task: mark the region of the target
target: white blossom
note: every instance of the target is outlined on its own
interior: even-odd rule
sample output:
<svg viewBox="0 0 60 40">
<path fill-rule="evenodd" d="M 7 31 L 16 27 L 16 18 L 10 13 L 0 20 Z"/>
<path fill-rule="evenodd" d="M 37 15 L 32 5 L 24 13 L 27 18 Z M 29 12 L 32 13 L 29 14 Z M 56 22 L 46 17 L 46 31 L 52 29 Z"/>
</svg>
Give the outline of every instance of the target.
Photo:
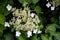
<svg viewBox="0 0 60 40">
<path fill-rule="evenodd" d="M 46 5 L 48 8 L 52 5 L 48 2 Z"/>
<path fill-rule="evenodd" d="M 16 30 L 20 30 L 27 31 L 32 31 L 37 28 L 38 28 L 39 25 L 37 24 L 41 22 L 40 21 L 38 15 L 34 14 L 36 13 L 31 13 L 31 11 L 29 7 L 24 7 L 23 11 L 21 7 L 21 9 L 14 9 L 16 10 L 12 12 L 14 13 L 12 13 L 14 17 L 9 21 L 10 25 L 13 25 L 14 28 L 16 28 Z M 24 24 L 21 23 L 24 22 Z M 27 11 L 26 12 L 26 10 L 27 10 Z M 16 18 L 15 19 L 15 17 L 16 17 Z M 33 18 L 32 19 L 32 17 L 33 17 Z"/>
<path fill-rule="evenodd" d="M 37 29 L 33 30 L 33 33 L 36 34 L 37 33 Z"/>
<path fill-rule="evenodd" d="M 27 37 L 30 38 L 28 37 L 32 36 L 32 32 L 30 31 L 27 32 Z"/>
<path fill-rule="evenodd" d="M 9 23 L 7 22 L 6 21 L 4 26 L 6 27 L 10 27 Z"/>
<path fill-rule="evenodd" d="M 12 7 L 12 6 L 8 4 L 6 7 L 8 11 L 10 11 Z"/>
<path fill-rule="evenodd" d="M 39 30 L 37 33 L 39 33 L 37 34 L 41 33 L 43 32 Z"/>
<path fill-rule="evenodd" d="M 35 13 L 31 13 L 31 15 L 29 16 L 34 17 L 35 15 Z"/>
<path fill-rule="evenodd" d="M 19 31 L 16 31 L 16 35 L 18 38 L 21 34 Z"/>
<path fill-rule="evenodd" d="M 53 6 L 52 5 L 51 10 L 54 10 L 56 8 Z"/>
</svg>

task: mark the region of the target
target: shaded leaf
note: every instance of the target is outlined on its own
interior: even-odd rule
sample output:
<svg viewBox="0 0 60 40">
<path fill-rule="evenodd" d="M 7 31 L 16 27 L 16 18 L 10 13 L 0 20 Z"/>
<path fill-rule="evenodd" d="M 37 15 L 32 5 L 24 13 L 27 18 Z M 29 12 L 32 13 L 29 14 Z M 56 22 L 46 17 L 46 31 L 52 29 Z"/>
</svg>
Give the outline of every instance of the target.
<svg viewBox="0 0 60 40">
<path fill-rule="evenodd" d="M 24 4 L 25 0 L 17 0 L 21 3 Z"/>
<path fill-rule="evenodd" d="M 32 1 L 30 0 L 25 0 L 26 2 L 30 4 Z"/>
<path fill-rule="evenodd" d="M 52 35 L 54 35 L 56 33 L 56 29 L 57 25 L 55 24 L 51 24 L 47 26 L 45 31 L 47 34 L 47 32 L 51 34 Z"/>
<path fill-rule="evenodd" d="M 0 0 L 0 6 L 5 6 L 6 5 L 8 0 Z"/>
<path fill-rule="evenodd" d="M 48 40 L 47 35 L 41 35 L 42 40 Z"/>
<path fill-rule="evenodd" d="M 4 31 L 5 29 L 4 25 L 0 25 L 0 35 L 1 37 L 3 33 L 3 29 Z"/>
<path fill-rule="evenodd" d="M 2 15 L 6 16 L 10 13 L 9 12 L 5 7 L 1 6 L 0 7 L 0 14 L 4 14 Z"/>
<path fill-rule="evenodd" d="M 0 15 L 0 24 L 4 25 L 5 21 L 5 16 L 1 14 Z"/>
<path fill-rule="evenodd" d="M 43 29 L 44 28 L 44 24 L 43 26 L 42 22 L 38 28 L 39 29 Z"/>
<path fill-rule="evenodd" d="M 51 20 L 51 22 L 55 23 L 57 20 L 56 18 L 52 17 Z"/>
<path fill-rule="evenodd" d="M 34 10 L 37 12 L 35 13 L 41 13 L 41 8 L 38 6 L 36 6 Z"/>
<path fill-rule="evenodd" d="M 6 16 L 10 13 L 5 7 L 4 12 L 4 16 Z"/>
<path fill-rule="evenodd" d="M 21 31 L 20 30 L 21 34 L 18 38 L 18 40 L 27 40 L 27 35 L 25 31 Z"/>
<path fill-rule="evenodd" d="M 0 32 L 3 32 L 4 28 L 5 29 L 4 25 L 0 25 Z"/>
<path fill-rule="evenodd" d="M 39 0 L 32 0 L 32 3 L 36 4 Z"/>
<path fill-rule="evenodd" d="M 25 39 L 21 36 L 17 39 L 19 40 L 23 40 Z"/>
<path fill-rule="evenodd" d="M 56 33 L 54 36 L 55 38 L 53 39 L 57 40 L 60 40 L 60 33 Z"/>
<path fill-rule="evenodd" d="M 14 40 L 13 35 L 10 33 L 8 33 L 4 35 L 4 40 Z"/>
<path fill-rule="evenodd" d="M 49 40 L 52 40 L 52 37 L 50 35 Z"/>
<path fill-rule="evenodd" d="M 38 40 L 37 37 L 37 35 L 35 35 L 31 37 L 31 40 Z"/>
<path fill-rule="evenodd" d="M 7 4 L 9 4 L 13 6 L 14 3 L 13 0 L 9 0 Z"/>
</svg>

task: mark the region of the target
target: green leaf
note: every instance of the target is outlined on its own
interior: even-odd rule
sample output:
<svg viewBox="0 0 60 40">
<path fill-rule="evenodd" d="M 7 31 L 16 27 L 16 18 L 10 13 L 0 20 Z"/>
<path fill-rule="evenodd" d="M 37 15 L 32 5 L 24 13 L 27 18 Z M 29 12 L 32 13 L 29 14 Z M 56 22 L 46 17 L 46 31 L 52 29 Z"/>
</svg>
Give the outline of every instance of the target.
<svg viewBox="0 0 60 40">
<path fill-rule="evenodd" d="M 25 0 L 17 0 L 21 3 L 24 4 Z"/>
<path fill-rule="evenodd" d="M 41 23 L 39 27 L 37 28 L 39 29 L 43 29 L 44 27 L 42 23 Z"/>
<path fill-rule="evenodd" d="M 55 23 L 57 20 L 56 18 L 52 17 L 51 20 L 51 22 Z"/>
<path fill-rule="evenodd" d="M 55 38 L 55 40 L 60 40 L 60 33 L 57 32 L 54 36 Z"/>
<path fill-rule="evenodd" d="M 4 7 L 2 6 L 0 6 L 0 14 L 4 13 Z"/>
<path fill-rule="evenodd" d="M 31 3 L 35 4 L 40 0 L 18 0 L 19 2 L 23 4 L 23 3 L 27 2 L 28 4 Z"/>
<path fill-rule="evenodd" d="M 46 32 L 47 33 L 51 33 L 49 34 L 53 35 L 57 32 L 56 31 L 57 24 L 51 24 L 47 26 L 46 27 L 45 33 Z"/>
<path fill-rule="evenodd" d="M 52 40 L 52 36 L 49 36 L 46 34 L 42 35 L 41 36 L 42 40 Z"/>
<path fill-rule="evenodd" d="M 21 3 L 24 4 L 25 2 L 29 4 L 31 3 L 31 0 L 17 0 Z"/>
<path fill-rule="evenodd" d="M 4 25 L 5 21 L 5 16 L 1 14 L 0 15 L 0 24 Z"/>
<path fill-rule="evenodd" d="M 33 1 L 30 0 L 24 0 L 29 4 Z"/>
<path fill-rule="evenodd" d="M 3 32 L 4 28 L 5 29 L 4 25 L 0 25 L 0 32 Z"/>
<path fill-rule="evenodd" d="M 6 4 L 8 4 L 13 5 L 13 3 L 14 5 L 13 0 L 0 0 L 0 6 L 4 6 L 5 8 Z"/>
<path fill-rule="evenodd" d="M 48 40 L 47 35 L 41 35 L 42 40 Z"/>
<path fill-rule="evenodd" d="M 19 40 L 23 40 L 25 39 L 21 36 L 17 39 Z"/>
<path fill-rule="evenodd" d="M 31 4 L 31 9 L 35 9 L 35 5 L 33 4 Z"/>
<path fill-rule="evenodd" d="M 4 36 L 4 40 L 14 40 L 13 35 L 10 33 L 6 33 Z"/>
<path fill-rule="evenodd" d="M 37 12 L 35 13 L 41 13 L 41 8 L 38 6 L 36 6 L 34 10 Z"/>
<path fill-rule="evenodd" d="M 9 0 L 7 4 L 9 4 L 13 6 L 14 3 L 13 0 Z"/>
<path fill-rule="evenodd" d="M 0 6 L 5 6 L 6 5 L 8 0 L 0 0 Z"/>
<path fill-rule="evenodd" d="M 4 31 L 5 29 L 4 25 L 0 25 L 0 35 L 1 37 L 3 33 L 3 29 Z"/>
<path fill-rule="evenodd" d="M 2 15 L 6 16 L 10 13 L 9 12 L 5 7 L 1 6 L 0 7 L 0 14 L 4 14 Z"/>
<path fill-rule="evenodd" d="M 50 35 L 49 40 L 52 40 L 52 37 Z"/>
<path fill-rule="evenodd" d="M 14 32 L 15 30 L 15 28 L 11 28 L 11 32 Z"/>
<path fill-rule="evenodd" d="M 4 16 L 6 16 L 10 13 L 5 7 L 4 12 Z"/>
<path fill-rule="evenodd" d="M 36 4 L 39 0 L 32 0 L 32 3 Z"/>
<path fill-rule="evenodd" d="M 3 32 L 4 31 L 0 32 L 0 37 L 2 37 L 3 33 Z"/>
<path fill-rule="evenodd" d="M 37 37 L 37 35 L 35 35 L 31 37 L 31 40 L 38 40 Z"/>
<path fill-rule="evenodd" d="M 21 31 L 20 30 L 21 34 L 18 38 L 17 36 L 18 40 L 27 40 L 27 35 L 25 31 Z"/>
</svg>

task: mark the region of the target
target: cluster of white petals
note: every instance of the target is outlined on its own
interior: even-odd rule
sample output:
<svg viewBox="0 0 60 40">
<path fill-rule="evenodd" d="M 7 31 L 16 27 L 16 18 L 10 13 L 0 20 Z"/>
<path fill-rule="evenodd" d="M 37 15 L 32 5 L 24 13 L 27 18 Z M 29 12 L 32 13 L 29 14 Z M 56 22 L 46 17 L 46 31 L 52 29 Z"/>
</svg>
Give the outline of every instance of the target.
<svg viewBox="0 0 60 40">
<path fill-rule="evenodd" d="M 51 3 L 48 2 L 46 5 L 48 9 L 50 6 L 52 11 L 55 10 L 55 6 L 53 6 L 55 5 L 51 6 Z"/>
<path fill-rule="evenodd" d="M 27 31 L 27 36 L 28 38 L 32 36 L 32 32 L 36 34 L 37 33 L 42 33 L 39 31 L 38 30 L 39 25 L 38 24 L 40 23 L 40 19 L 37 17 L 39 16 L 32 12 L 31 14 L 32 9 L 31 11 L 30 9 L 27 5 L 27 7 L 24 6 L 24 9 L 20 8 L 21 9 L 12 8 L 11 12 L 12 10 L 13 14 L 12 12 L 13 16 L 13 17 L 9 22 L 10 25 L 14 25 L 13 26 L 16 30 L 16 36 L 18 36 L 18 38 L 21 34 L 21 32 L 19 32 L 20 30 L 25 31 Z M 9 11 L 8 7 L 7 8 Z M 10 8 L 11 10 L 11 7 L 9 7 Z M 8 4 L 8 6 L 9 6 L 9 5 Z M 37 30 L 36 31 L 36 29 L 37 29 Z"/>
<path fill-rule="evenodd" d="M 27 31 L 27 36 L 28 38 L 32 36 L 32 32 L 31 31 Z"/>
<path fill-rule="evenodd" d="M 6 7 L 9 12 L 12 8 L 12 6 L 8 4 Z"/>
<path fill-rule="evenodd" d="M 46 5 L 48 9 L 51 5 L 49 2 L 48 2 Z"/>
<path fill-rule="evenodd" d="M 6 21 L 4 26 L 6 27 L 10 27 L 9 23 L 7 22 Z"/>
<path fill-rule="evenodd" d="M 55 8 L 53 5 L 51 8 L 52 11 L 56 9 Z"/>
<path fill-rule="evenodd" d="M 21 34 L 19 31 L 16 31 L 16 35 L 18 38 Z"/>
<path fill-rule="evenodd" d="M 40 21 L 38 17 L 35 13 L 31 13 L 31 9 L 30 11 L 29 7 L 24 7 L 23 11 L 21 7 L 21 9 L 17 9 L 12 12 L 14 13 L 12 13 L 14 17 L 13 17 L 9 23 L 11 24 L 9 25 L 14 25 L 14 28 L 16 28 L 16 30 L 20 30 L 27 31 L 32 31 L 37 28 L 38 23 L 40 23 Z"/>
<path fill-rule="evenodd" d="M 37 29 L 36 29 L 34 30 L 33 31 L 34 34 L 39 34 L 43 32 Z"/>
<path fill-rule="evenodd" d="M 37 29 L 33 30 L 33 33 L 36 34 L 37 33 Z"/>
</svg>

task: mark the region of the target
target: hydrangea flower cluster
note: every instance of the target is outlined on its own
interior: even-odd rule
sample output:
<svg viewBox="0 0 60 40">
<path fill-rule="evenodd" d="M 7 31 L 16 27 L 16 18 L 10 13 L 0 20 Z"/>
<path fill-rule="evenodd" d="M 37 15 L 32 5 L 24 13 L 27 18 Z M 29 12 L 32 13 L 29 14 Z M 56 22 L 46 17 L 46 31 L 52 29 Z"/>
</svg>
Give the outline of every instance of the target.
<svg viewBox="0 0 60 40">
<path fill-rule="evenodd" d="M 11 23 L 9 24 L 15 26 L 13 27 L 17 29 L 15 30 L 19 30 L 28 31 L 32 31 L 38 27 L 38 24 L 40 21 L 38 17 L 35 13 L 31 13 L 31 9 L 30 11 L 29 7 L 24 7 L 23 11 L 22 9 L 17 9 L 12 13 L 14 17 L 13 17 L 9 23 Z"/>
<path fill-rule="evenodd" d="M 24 6 L 24 9 L 21 8 L 20 9 L 12 8 L 13 13 L 12 14 L 13 14 L 13 18 L 9 22 L 10 25 L 13 25 L 14 28 L 16 29 L 16 36 L 20 36 L 21 35 L 21 32 L 20 32 L 21 29 L 22 31 L 27 31 L 27 36 L 28 38 L 31 36 L 32 36 L 32 32 L 36 34 L 36 33 L 41 33 L 40 30 L 38 31 L 38 27 L 40 26 L 38 25 L 40 23 L 40 19 L 39 19 L 37 14 L 33 13 L 33 12 L 31 13 L 32 10 L 30 10 L 30 8 L 28 6 Z M 36 29 L 37 29 L 37 30 Z M 36 30 L 36 31 L 35 30 Z M 18 32 L 17 31 L 18 31 Z"/>
</svg>

